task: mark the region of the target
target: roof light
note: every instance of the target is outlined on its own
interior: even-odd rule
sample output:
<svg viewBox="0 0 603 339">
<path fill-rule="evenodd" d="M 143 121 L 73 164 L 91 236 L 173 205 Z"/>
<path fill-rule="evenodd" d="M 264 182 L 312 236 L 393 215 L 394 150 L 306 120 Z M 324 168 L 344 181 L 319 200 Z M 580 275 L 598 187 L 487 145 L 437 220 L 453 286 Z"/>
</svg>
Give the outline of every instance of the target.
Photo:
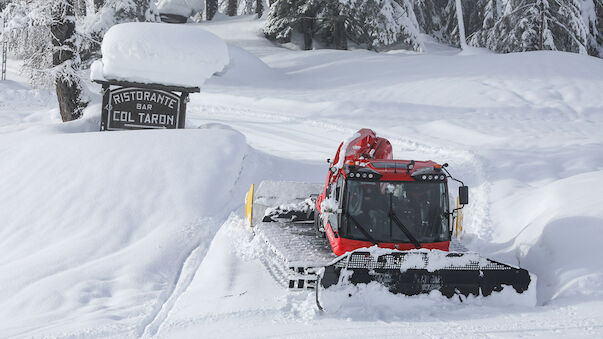
<svg viewBox="0 0 603 339">
<path fill-rule="evenodd" d="M 429 175 L 428 178 L 430 180 L 434 179 L 433 178 L 433 175 Z"/>
</svg>

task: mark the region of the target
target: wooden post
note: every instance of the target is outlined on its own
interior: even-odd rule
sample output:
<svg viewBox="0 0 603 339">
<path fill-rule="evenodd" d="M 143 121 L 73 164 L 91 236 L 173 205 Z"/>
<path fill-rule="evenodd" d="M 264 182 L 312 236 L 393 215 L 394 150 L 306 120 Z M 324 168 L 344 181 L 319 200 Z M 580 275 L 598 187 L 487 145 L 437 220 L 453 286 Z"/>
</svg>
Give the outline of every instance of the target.
<svg viewBox="0 0 603 339">
<path fill-rule="evenodd" d="M 101 112 L 100 131 L 104 131 L 107 130 L 107 123 L 109 115 L 110 107 L 109 108 L 110 102 L 110 85 L 107 83 L 103 84 L 102 85 L 102 93 L 103 97 L 102 101 Z"/>
<path fill-rule="evenodd" d="M 334 22 L 333 28 L 334 30 L 333 34 L 334 38 L 334 44 L 336 49 L 341 50 L 347 50 L 348 46 L 347 45 L 347 40 L 345 24 L 345 17 L 340 15 L 333 18 Z"/>
</svg>

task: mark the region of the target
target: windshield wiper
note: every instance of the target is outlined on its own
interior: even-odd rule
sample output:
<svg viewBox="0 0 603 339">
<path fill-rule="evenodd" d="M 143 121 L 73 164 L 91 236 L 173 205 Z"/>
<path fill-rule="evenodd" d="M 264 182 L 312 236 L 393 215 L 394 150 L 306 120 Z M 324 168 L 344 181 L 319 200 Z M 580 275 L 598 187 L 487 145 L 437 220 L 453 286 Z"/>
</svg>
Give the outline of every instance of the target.
<svg viewBox="0 0 603 339">
<path fill-rule="evenodd" d="M 346 214 L 352 221 L 365 237 L 367 239 L 372 243 L 375 245 L 378 245 L 378 243 L 369 233 L 366 229 L 359 224 L 355 218 L 346 211 Z"/>
<path fill-rule="evenodd" d="M 417 249 L 420 249 L 421 247 L 420 243 L 418 241 L 406 227 L 402 223 L 394 212 L 390 210 L 389 217 L 396 225 L 406 236 L 413 244 Z"/>
</svg>

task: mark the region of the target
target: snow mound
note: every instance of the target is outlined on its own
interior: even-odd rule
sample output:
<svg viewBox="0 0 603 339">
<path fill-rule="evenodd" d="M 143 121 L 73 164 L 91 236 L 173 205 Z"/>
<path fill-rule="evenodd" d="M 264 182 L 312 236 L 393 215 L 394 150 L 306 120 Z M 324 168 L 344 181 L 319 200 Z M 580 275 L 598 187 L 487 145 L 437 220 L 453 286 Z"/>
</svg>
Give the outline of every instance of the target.
<svg viewBox="0 0 603 339">
<path fill-rule="evenodd" d="M 215 73 L 223 70 L 230 60 L 226 43 L 221 39 L 213 34 L 196 27 L 181 25 L 154 23 L 126 23 L 112 26 L 104 37 L 101 48 L 103 57 L 101 61 L 96 61 L 91 70 L 91 80 L 102 80 L 106 79 L 191 87 L 200 87 L 210 77 Z"/>
<path fill-rule="evenodd" d="M 205 6 L 204 0 L 158 0 L 157 7 L 160 13 L 171 14 L 179 15 L 187 17 L 191 15 L 195 11 L 202 11 Z"/>
<path fill-rule="evenodd" d="M 231 210 L 239 207 L 245 189 L 238 190 L 233 187 L 241 175 L 244 159 L 251 150 L 240 133 L 232 130 L 209 128 L 174 131 L 140 131 L 105 133 L 38 134 L 17 140 L 0 135 L 0 151 L 5 161 L 0 162 L 0 205 L 2 209 L 2 225 L 0 232 L 1 271 L 0 278 L 0 319 L 11 319 L 8 323 L 0 321 L 0 331 L 4 336 L 23 335 L 23 329 L 33 322 L 40 325 L 30 329 L 29 335 L 70 334 L 89 337 L 91 333 L 79 332 L 87 328 L 94 328 L 97 336 L 107 330 L 118 336 L 140 336 L 176 289 L 175 281 L 185 281 L 186 267 L 198 265 L 214 235 Z M 196 257 L 191 263 L 189 258 L 194 249 Z M 69 325 L 74 316 L 82 320 Z"/>
<path fill-rule="evenodd" d="M 523 267 L 536 274 L 542 282 L 538 284 L 537 290 L 539 303 L 546 303 L 558 297 L 580 295 L 590 297 L 603 296 L 603 266 L 600 261 L 600 236 L 603 225 L 603 207 L 600 202 L 600 198 L 603 194 L 601 183 L 603 179 L 603 171 L 592 171 L 557 180 L 536 189 L 528 188 L 516 188 L 514 193 L 501 201 L 493 211 L 495 217 L 501 221 L 503 229 L 510 230 L 514 228 L 524 227 L 516 232 L 520 233 L 506 244 L 507 250 L 519 258 Z M 507 211 L 514 211 L 511 216 Z"/>
</svg>

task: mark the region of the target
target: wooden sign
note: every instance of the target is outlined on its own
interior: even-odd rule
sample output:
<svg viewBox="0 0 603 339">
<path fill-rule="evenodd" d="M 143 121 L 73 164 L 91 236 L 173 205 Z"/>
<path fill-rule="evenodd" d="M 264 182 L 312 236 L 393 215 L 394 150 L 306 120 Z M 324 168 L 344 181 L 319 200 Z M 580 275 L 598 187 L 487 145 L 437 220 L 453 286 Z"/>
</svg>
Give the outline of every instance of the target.
<svg viewBox="0 0 603 339">
<path fill-rule="evenodd" d="M 173 129 L 185 127 L 186 107 L 189 93 L 199 92 L 199 88 L 181 87 L 113 81 L 96 81 L 103 85 L 103 100 L 100 130 L 159 129 Z"/>
</svg>

